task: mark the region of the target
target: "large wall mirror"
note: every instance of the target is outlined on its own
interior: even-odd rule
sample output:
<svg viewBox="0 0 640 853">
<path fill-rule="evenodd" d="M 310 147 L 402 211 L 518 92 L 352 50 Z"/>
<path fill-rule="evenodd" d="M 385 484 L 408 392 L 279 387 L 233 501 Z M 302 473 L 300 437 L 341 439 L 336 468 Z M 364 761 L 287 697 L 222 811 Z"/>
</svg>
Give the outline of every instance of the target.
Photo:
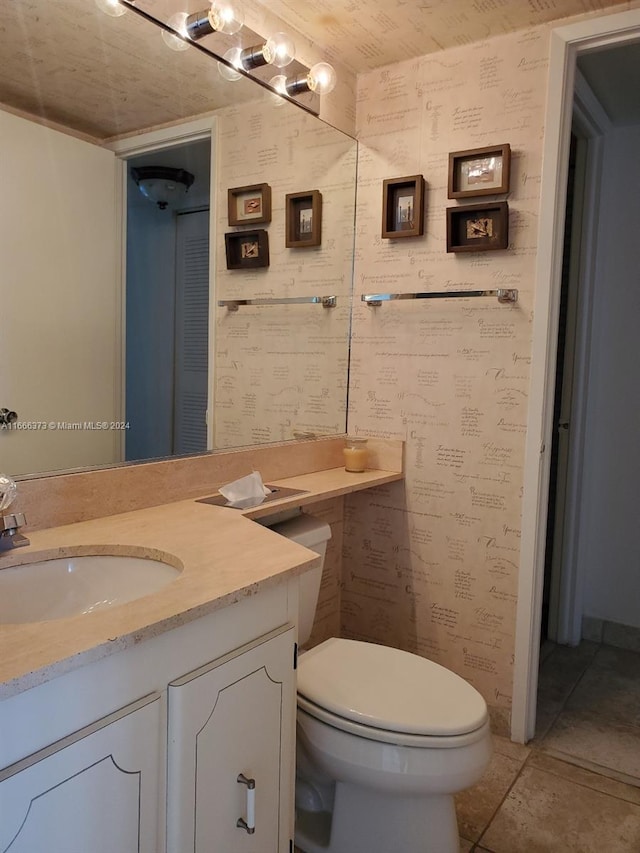
<svg viewBox="0 0 640 853">
<path fill-rule="evenodd" d="M 345 432 L 357 148 L 353 139 L 244 76 L 232 82 L 222 78 L 215 57 L 195 45 L 181 52 L 167 48 L 157 24 L 131 9 L 119 18 L 106 15 L 90 0 L 24 0 L 7 5 L 0 30 L 0 172 L 3 195 L 0 234 L 3 292 L 0 316 L 0 421 L 16 421 L 0 427 L 0 471 L 17 477 Z M 182 170 L 189 177 L 164 198 L 144 178 L 152 166 Z"/>
</svg>

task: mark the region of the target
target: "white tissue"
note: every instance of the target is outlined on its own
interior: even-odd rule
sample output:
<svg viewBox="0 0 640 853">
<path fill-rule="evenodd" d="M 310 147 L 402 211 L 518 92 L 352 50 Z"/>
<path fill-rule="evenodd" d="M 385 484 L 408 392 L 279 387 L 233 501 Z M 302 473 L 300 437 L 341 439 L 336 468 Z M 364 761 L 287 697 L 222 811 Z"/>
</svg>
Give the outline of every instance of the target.
<svg viewBox="0 0 640 853">
<path fill-rule="evenodd" d="M 244 508 L 256 506 L 263 502 L 265 497 L 271 493 L 271 490 L 264 486 L 261 476 L 259 472 L 255 472 L 242 478 L 225 485 L 219 489 L 219 493 L 226 497 L 229 507 Z"/>
</svg>

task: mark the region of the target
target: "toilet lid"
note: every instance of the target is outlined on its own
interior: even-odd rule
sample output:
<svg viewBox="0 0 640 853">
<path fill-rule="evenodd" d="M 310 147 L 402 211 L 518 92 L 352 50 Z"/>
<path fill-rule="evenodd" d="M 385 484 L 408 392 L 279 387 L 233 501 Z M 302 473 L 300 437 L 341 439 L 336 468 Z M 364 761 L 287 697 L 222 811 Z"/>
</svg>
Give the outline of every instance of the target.
<svg viewBox="0 0 640 853">
<path fill-rule="evenodd" d="M 471 732 L 483 725 L 487 717 L 487 706 L 482 696 L 465 680 L 449 670 L 427 659 L 404 651 L 370 643 L 333 638 L 310 650 L 300 657 L 298 668 L 298 693 L 315 704 L 339 716 L 373 728 L 421 735 L 450 736 Z"/>
</svg>

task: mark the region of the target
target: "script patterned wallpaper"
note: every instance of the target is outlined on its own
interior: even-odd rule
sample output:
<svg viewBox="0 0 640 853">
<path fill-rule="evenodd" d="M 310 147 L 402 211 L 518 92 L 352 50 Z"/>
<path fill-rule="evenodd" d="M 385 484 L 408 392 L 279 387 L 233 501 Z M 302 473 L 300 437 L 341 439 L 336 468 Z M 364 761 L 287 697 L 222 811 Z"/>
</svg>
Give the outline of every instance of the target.
<svg viewBox="0 0 640 853">
<path fill-rule="evenodd" d="M 545 26 L 409 61 L 364 75 L 360 80 L 357 122 L 360 146 L 349 432 L 406 439 L 406 482 L 347 500 L 342 608 L 343 634 L 416 651 L 458 672 L 476 686 L 506 723 L 511 699 L 520 533 L 521 500 L 530 364 L 533 295 L 548 54 L 549 28 Z M 447 199 L 448 152 L 504 143 L 512 145 L 509 249 L 456 255 L 446 253 L 446 207 L 483 199 Z M 393 240 L 381 239 L 382 180 L 422 173 L 427 181 L 425 236 Z M 371 308 L 358 301 L 362 293 L 502 288 L 519 289 L 517 306 L 501 305 L 493 298 L 402 301 Z"/>
<path fill-rule="evenodd" d="M 218 300 L 336 295 L 337 303 L 333 309 L 314 304 L 241 307 L 236 313 L 216 307 L 216 367 L 214 447 L 222 448 L 285 440 L 309 434 L 339 434 L 345 431 L 356 161 L 356 144 L 354 140 L 288 103 L 276 108 L 271 98 L 218 112 L 218 194 L 217 296 Z M 272 221 L 253 226 L 268 231 L 270 262 L 269 268 L 230 270 L 226 268 L 224 233 L 248 230 L 227 225 L 227 188 L 262 183 L 270 184 L 272 197 Z M 285 248 L 285 194 L 315 189 L 322 193 L 322 241 L 319 247 Z"/>
</svg>

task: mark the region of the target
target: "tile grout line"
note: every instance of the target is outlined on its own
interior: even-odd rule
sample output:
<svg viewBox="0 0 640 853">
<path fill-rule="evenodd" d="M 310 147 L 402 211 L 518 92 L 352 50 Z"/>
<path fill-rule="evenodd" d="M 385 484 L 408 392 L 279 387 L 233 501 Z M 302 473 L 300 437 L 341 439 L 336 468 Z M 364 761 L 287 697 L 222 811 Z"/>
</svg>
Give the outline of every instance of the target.
<svg viewBox="0 0 640 853">
<path fill-rule="evenodd" d="M 600 643 L 596 651 L 587 665 L 584 669 L 575 683 L 569 692 L 562 707 L 562 711 L 566 710 L 566 706 L 570 699 L 581 683 L 587 673 L 592 667 L 596 657 L 602 647 L 602 643 Z"/>
<path fill-rule="evenodd" d="M 493 821 L 511 792 L 511 791 L 520 777 L 531 756 L 531 751 L 525 759 L 498 805 L 493 812 L 486 825 L 482 831 L 478 840 L 473 843 L 472 853 L 479 844 L 480 846 L 484 836 L 490 827 Z M 493 853 L 490 848 L 483 846 L 483 850 L 489 853 Z M 508 758 L 510 756 L 504 756 Z"/>
<path fill-rule="evenodd" d="M 543 751 L 538 747 L 531 746 L 529 753 L 522 764 L 502 799 L 492 814 L 480 835 L 478 841 L 473 842 L 472 853 L 479 844 L 486 853 L 494 853 L 488 848 L 482 846 L 482 840 L 503 805 L 528 764 L 531 757 L 535 751 Z M 565 709 L 570 697 L 592 664 L 594 659 L 602 644 L 599 644 L 598 649 L 580 674 L 575 683 L 565 698 L 547 731 L 542 739 L 541 744 L 553 727 L 562 713 Z M 549 660 L 554 656 L 556 649 L 548 657 Z"/>
<path fill-rule="evenodd" d="M 551 747 L 545 747 L 544 743 L 564 712 L 572 713 L 571 709 L 567 708 L 570 698 L 578 688 L 587 674 L 594 666 L 597 658 L 603 648 L 617 648 L 600 641 L 591 659 L 567 695 L 561 707 L 536 748 L 541 752 L 550 757 L 569 765 L 608 779 L 615 782 L 633 787 L 640 787 L 640 779 L 636 785 L 633 781 L 624 781 L 611 774 L 614 768 L 609 768 L 596 762 L 586 762 L 594 766 L 590 767 L 579 761 L 579 756 L 574 756 L 570 753 Z M 609 724 L 617 722 L 596 711 L 584 712 L 593 717 Z M 607 794 L 623 802 L 634 802 L 612 794 Z M 623 774 L 630 780 L 639 779 L 629 774 Z M 630 728 L 639 727 L 632 724 L 622 723 Z M 549 659 L 554 656 L 555 650 L 549 655 Z M 573 713 L 580 713 L 580 709 L 576 709 Z"/>
<path fill-rule="evenodd" d="M 540 748 L 558 721 L 560 716 L 565 710 L 570 698 L 592 665 L 594 660 L 602 645 L 600 642 L 597 650 L 589 662 L 585 667 L 564 699 L 548 728 L 540 740 Z M 547 656 L 547 660 L 551 660 L 555 655 L 557 648 Z M 535 735 L 532 740 L 535 740 Z"/>
<path fill-rule="evenodd" d="M 589 767 L 571 761 L 572 756 L 559 750 L 554 752 L 547 752 L 544 746 L 544 742 L 557 723 L 559 718 L 567 709 L 570 699 L 594 665 L 597 656 L 605 644 L 599 641 L 596 650 L 581 672 L 559 707 L 545 733 L 538 743 L 529 747 L 529 752 L 500 802 L 491 815 L 477 841 L 472 842 L 471 853 L 496 853 L 491 849 L 483 844 L 483 839 L 491 826 L 497 815 L 522 775 L 526 767 L 530 766 L 533 755 L 545 756 L 566 765 L 608 780 L 617 784 L 635 787 L 631 782 L 626 782 Z M 606 796 L 629 805 L 640 806 L 640 804 L 631 799 L 626 799 L 618 794 L 592 787 L 551 769 L 537 767 L 533 764 L 532 769 L 558 778 L 602 796 Z M 547 657 L 554 658 L 554 651 Z M 609 719 L 603 716 L 599 719 Z M 566 759 L 560 755 L 566 755 Z"/>
<path fill-rule="evenodd" d="M 556 761 L 603 778 L 620 785 L 625 785 L 636 788 L 640 788 L 640 779 L 638 785 L 634 785 L 630 782 L 626 782 L 598 771 L 573 762 L 569 760 L 572 756 L 559 750 L 555 754 L 547 753 L 543 754 Z M 547 772 L 555 777 L 570 781 L 571 783 L 596 793 L 611 797 L 620 801 L 639 806 L 640 808 L 640 802 L 625 798 L 609 792 L 597 789 L 550 769 L 534 768 L 542 772 Z M 562 755 L 567 755 L 567 760 L 559 756 Z M 610 769 L 603 767 L 603 771 Z M 628 777 L 632 779 L 636 777 Z M 602 765 L 595 765 L 599 767 Z"/>
</svg>

